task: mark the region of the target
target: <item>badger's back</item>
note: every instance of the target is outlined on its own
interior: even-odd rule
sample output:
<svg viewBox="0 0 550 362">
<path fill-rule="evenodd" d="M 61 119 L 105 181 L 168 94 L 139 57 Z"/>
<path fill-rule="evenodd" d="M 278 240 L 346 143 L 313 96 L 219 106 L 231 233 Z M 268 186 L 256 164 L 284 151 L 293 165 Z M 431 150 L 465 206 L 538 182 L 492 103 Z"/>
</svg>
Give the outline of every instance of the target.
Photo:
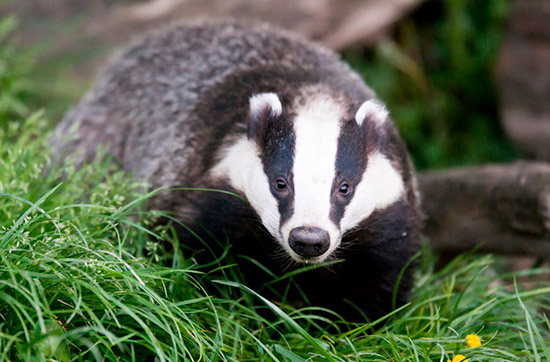
<svg viewBox="0 0 550 362">
<path fill-rule="evenodd" d="M 66 115 L 57 128 L 53 146 L 63 154 L 75 153 L 79 164 L 91 160 L 100 144 L 106 145 L 111 155 L 126 169 L 135 171 L 138 177 L 149 182 L 155 187 L 169 187 L 177 185 L 195 186 L 200 178 L 204 183 L 204 167 L 199 167 L 197 161 L 204 157 L 213 157 L 214 149 L 205 149 L 204 142 L 215 132 L 220 147 L 227 132 L 227 124 L 220 135 L 220 124 L 212 121 L 213 114 L 203 114 L 201 119 L 197 119 L 197 108 L 202 104 L 223 103 L 223 95 L 214 96 L 222 87 L 228 96 L 242 95 L 247 97 L 255 79 L 243 80 L 252 73 L 263 73 L 272 70 L 284 73 L 293 72 L 301 73 L 313 69 L 324 69 L 336 72 L 343 82 L 351 83 L 369 93 L 358 77 L 343 64 L 334 53 L 264 24 L 245 24 L 237 22 L 204 22 L 176 25 L 154 33 L 124 52 L 106 71 L 83 100 Z M 239 104 L 233 104 L 223 111 L 233 113 L 232 123 L 245 122 L 247 109 Z M 79 126 L 75 134 L 70 132 Z"/>
</svg>

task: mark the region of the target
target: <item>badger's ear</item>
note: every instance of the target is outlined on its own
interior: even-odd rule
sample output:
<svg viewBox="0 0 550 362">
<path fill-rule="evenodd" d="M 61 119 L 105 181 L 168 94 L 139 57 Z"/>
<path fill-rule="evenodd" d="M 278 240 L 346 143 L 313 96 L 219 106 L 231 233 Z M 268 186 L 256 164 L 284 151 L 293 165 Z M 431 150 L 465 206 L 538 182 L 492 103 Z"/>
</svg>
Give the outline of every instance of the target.
<svg viewBox="0 0 550 362">
<path fill-rule="evenodd" d="M 276 93 L 260 93 L 252 96 L 249 100 L 249 111 L 248 134 L 248 139 L 253 139 L 264 130 L 269 120 L 278 117 L 282 114 L 282 105 Z"/>
<path fill-rule="evenodd" d="M 379 126 L 383 125 L 386 121 L 389 114 L 384 104 L 379 101 L 375 99 L 371 99 L 364 102 L 359 108 L 355 116 L 355 120 L 360 127 L 365 121 L 370 121 L 374 123 Z"/>
</svg>

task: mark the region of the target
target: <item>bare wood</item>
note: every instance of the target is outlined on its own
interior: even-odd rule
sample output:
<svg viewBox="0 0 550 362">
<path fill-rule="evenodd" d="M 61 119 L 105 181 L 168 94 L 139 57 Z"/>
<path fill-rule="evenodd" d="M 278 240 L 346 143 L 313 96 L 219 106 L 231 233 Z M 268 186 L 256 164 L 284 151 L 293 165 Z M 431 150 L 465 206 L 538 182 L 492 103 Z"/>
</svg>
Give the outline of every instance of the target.
<svg viewBox="0 0 550 362">
<path fill-rule="evenodd" d="M 441 253 L 458 253 L 479 247 L 479 251 L 515 255 L 527 255 L 539 257 L 550 258 L 550 163 L 519 162 L 505 165 L 494 165 L 427 172 L 418 176 L 423 202 L 423 207 L 427 216 L 425 232 L 430 239 L 435 250 Z"/>
<path fill-rule="evenodd" d="M 423 1 L 415 0 L 374 0 L 362 2 L 356 9 L 342 17 L 333 30 L 326 33 L 321 40 L 325 45 L 334 49 L 341 50 L 350 47 L 360 45 L 369 45 L 373 43 L 386 33 L 399 20 L 419 5 Z"/>
<path fill-rule="evenodd" d="M 370 44 L 386 33 L 390 27 L 422 2 L 422 0 L 280 0 L 276 1 L 266 0 L 249 1 L 245 0 L 153 0 L 135 5 L 125 5 L 109 15 L 105 20 L 90 24 L 90 30 L 102 33 L 119 34 L 127 28 L 141 27 L 177 19 L 194 19 L 198 17 L 230 17 L 244 19 L 252 19 L 265 21 L 295 32 L 309 38 L 317 40 L 338 51 L 351 46 Z"/>
<path fill-rule="evenodd" d="M 17 13 L 22 20 L 19 33 L 23 43 L 36 42 L 45 37 L 53 41 L 52 52 L 57 54 L 69 51 L 80 45 L 86 48 L 89 44 L 116 45 L 125 44 L 129 39 L 151 29 L 182 19 L 194 19 L 208 17 L 245 19 L 266 21 L 320 42 L 336 50 L 341 50 L 350 46 L 370 44 L 386 33 L 397 21 L 418 6 L 423 0 L 248 0 L 130 0 L 113 2 L 92 0 L 52 0 L 44 4 L 17 1 L 8 6 L 1 7 L 0 10 Z M 60 23 L 74 22 L 75 15 L 82 17 L 82 23 L 74 31 L 63 33 L 58 31 Z"/>
<path fill-rule="evenodd" d="M 498 89 L 501 97 L 503 126 L 509 138 L 520 148 L 534 158 L 550 161 L 550 12 L 550 3 L 546 0 L 516 0 L 513 7 L 506 37 L 500 56 L 497 77 Z"/>
</svg>

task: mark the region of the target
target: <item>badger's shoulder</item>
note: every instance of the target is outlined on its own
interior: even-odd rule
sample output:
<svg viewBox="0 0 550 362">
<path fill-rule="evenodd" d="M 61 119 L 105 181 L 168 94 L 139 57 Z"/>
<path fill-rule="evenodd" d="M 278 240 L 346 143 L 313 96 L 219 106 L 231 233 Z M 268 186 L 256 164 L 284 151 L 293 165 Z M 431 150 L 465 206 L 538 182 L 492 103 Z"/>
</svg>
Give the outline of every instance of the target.
<svg viewBox="0 0 550 362">
<path fill-rule="evenodd" d="M 139 40 L 124 53 L 123 58 L 130 60 L 132 59 L 153 57 L 158 58 L 166 57 L 170 64 L 177 67 L 178 61 L 184 60 L 189 61 L 202 59 L 208 62 L 196 65 L 207 69 L 211 72 L 227 68 L 252 66 L 268 63 L 282 63 L 293 64 L 300 67 L 318 67 L 324 65 L 338 63 L 339 57 L 336 53 L 312 41 L 265 23 L 246 21 L 205 19 L 207 20 L 177 22 L 158 30 Z"/>
<path fill-rule="evenodd" d="M 146 179 L 159 172 L 152 165 L 179 166 L 171 161 L 159 162 L 159 158 L 166 158 L 163 150 L 155 146 L 158 139 L 163 139 L 167 149 L 179 154 L 183 145 L 191 146 L 189 136 L 195 135 L 195 128 L 190 128 L 189 120 L 199 103 L 205 103 L 210 95 L 226 78 L 229 83 L 233 80 L 232 74 L 268 66 L 281 69 L 292 70 L 297 74 L 306 69 L 330 69 L 345 73 L 359 84 L 361 80 L 333 52 L 311 42 L 264 24 L 254 24 L 235 21 L 198 21 L 189 23 L 176 23 L 155 32 L 136 42 L 118 56 L 103 73 L 87 96 L 63 118 L 56 131 L 59 137 L 53 140 L 54 148 L 82 154 L 80 162 L 88 161 L 100 143 L 110 144 L 110 153 L 126 167 L 139 170 Z M 80 128 L 75 138 L 68 144 L 64 139 L 77 124 Z M 232 92 L 240 85 L 234 83 Z M 167 181 L 158 185 L 166 185 Z"/>
<path fill-rule="evenodd" d="M 224 21 L 212 20 L 178 22 L 155 31 L 136 41 L 126 49 L 119 53 L 102 75 L 94 89 L 96 91 L 101 89 L 105 92 L 116 89 L 119 93 L 134 89 L 138 86 L 147 86 L 182 87 L 189 93 L 200 93 L 227 74 L 237 69 L 252 68 L 267 64 L 281 64 L 301 69 L 333 67 L 343 69 L 348 69 L 347 65 L 340 61 L 339 55 L 318 44 L 264 23 L 229 20 Z"/>
</svg>

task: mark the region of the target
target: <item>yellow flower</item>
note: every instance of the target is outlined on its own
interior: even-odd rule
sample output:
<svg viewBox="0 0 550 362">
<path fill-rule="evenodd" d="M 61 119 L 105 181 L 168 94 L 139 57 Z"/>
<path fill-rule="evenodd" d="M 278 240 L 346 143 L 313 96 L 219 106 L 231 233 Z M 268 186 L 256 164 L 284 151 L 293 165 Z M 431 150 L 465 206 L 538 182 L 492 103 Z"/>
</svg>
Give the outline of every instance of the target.
<svg viewBox="0 0 550 362">
<path fill-rule="evenodd" d="M 464 355 L 458 354 L 456 355 L 455 355 L 452 361 L 448 360 L 448 362 L 468 362 L 468 361 Z"/>
<path fill-rule="evenodd" d="M 481 346 L 481 344 L 480 337 L 477 335 L 475 334 L 471 334 L 466 337 L 467 344 L 469 348 L 473 348 Z"/>
</svg>

